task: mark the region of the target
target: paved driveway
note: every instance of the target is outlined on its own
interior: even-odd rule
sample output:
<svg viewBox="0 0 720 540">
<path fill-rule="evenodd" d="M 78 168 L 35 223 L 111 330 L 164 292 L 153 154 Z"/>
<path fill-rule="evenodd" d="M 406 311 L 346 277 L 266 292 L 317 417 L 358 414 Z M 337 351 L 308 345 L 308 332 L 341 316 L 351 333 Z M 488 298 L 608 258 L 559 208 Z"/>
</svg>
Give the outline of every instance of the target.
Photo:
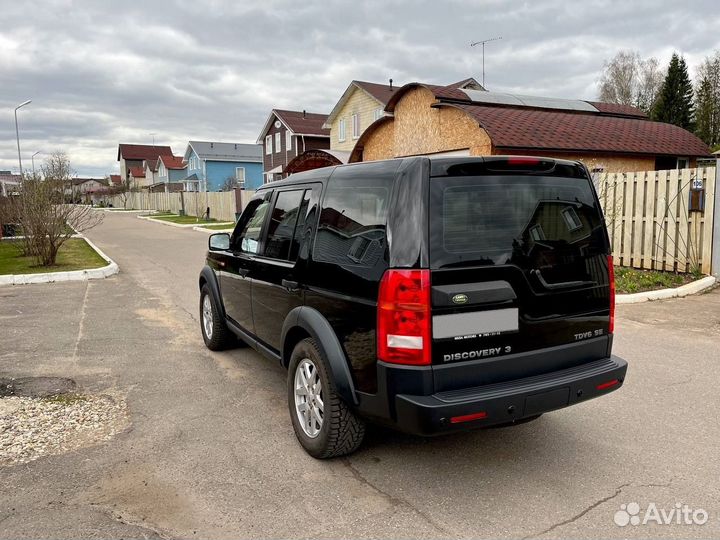
<svg viewBox="0 0 720 540">
<path fill-rule="evenodd" d="M 107 444 L 0 470 L 0 537 L 342 537 L 365 538 L 394 537 L 720 537 L 720 432 L 718 428 L 720 357 L 720 290 L 693 298 L 619 307 L 615 351 L 631 363 L 623 390 L 514 428 L 472 432 L 426 440 L 373 428 L 361 450 L 349 458 L 319 462 L 307 456 L 295 441 L 285 404 L 285 372 L 247 349 L 212 354 L 202 345 L 197 319 L 197 275 L 203 263 L 206 234 L 141 221 L 131 215 L 108 214 L 104 224 L 89 236 L 120 264 L 121 274 L 102 281 L 0 288 L 0 375 L 54 375 L 74 377 L 87 392 L 111 389 L 127 396 L 132 426 Z M 709 512 L 707 525 L 616 525 L 612 519 L 624 503 L 639 502 L 643 513 L 651 502 L 667 512 L 680 503 Z"/>
</svg>

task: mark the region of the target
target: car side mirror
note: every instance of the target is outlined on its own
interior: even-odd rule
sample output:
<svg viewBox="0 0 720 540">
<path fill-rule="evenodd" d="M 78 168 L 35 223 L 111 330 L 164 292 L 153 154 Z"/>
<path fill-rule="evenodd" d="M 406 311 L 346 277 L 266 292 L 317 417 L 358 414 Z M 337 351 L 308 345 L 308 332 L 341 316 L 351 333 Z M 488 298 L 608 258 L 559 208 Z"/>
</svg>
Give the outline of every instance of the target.
<svg viewBox="0 0 720 540">
<path fill-rule="evenodd" d="M 227 233 L 216 233 L 211 235 L 208 240 L 208 246 L 210 251 L 225 251 L 229 250 L 230 246 L 230 235 Z"/>
</svg>

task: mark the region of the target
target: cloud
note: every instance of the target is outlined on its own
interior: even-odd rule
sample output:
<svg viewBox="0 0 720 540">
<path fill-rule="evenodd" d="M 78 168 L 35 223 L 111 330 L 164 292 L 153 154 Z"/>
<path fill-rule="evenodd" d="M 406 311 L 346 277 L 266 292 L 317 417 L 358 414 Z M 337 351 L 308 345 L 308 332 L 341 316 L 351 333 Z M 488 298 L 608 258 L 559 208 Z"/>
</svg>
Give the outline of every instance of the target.
<svg viewBox="0 0 720 540">
<path fill-rule="evenodd" d="M 27 98 L 34 102 L 19 112 L 23 154 L 27 162 L 34 151 L 66 150 L 79 174 L 103 175 L 117 170 L 116 151 L 118 142 L 150 143 L 169 144 L 181 155 L 189 138 L 253 143 L 272 107 L 328 112 L 352 79 L 376 81 L 447 83 L 470 76 L 481 77 L 482 59 L 480 47 L 469 47 L 471 41 L 500 35 L 503 39 L 486 45 L 485 69 L 487 86 L 493 90 L 571 98 L 595 99 L 601 66 L 620 49 L 638 49 L 643 56 L 657 56 L 664 64 L 675 49 L 684 54 L 692 68 L 720 45 L 716 30 L 720 22 L 714 1 L 676 3 L 641 0 L 632 2 L 535 0 L 525 2 L 450 0 L 445 2 L 371 0 L 359 2 L 331 0 L 300 3 L 289 0 L 115 2 L 74 1 L 16 2 L 0 0 L 3 22 L 0 37 L 0 169 L 17 168 L 13 108 Z"/>
</svg>

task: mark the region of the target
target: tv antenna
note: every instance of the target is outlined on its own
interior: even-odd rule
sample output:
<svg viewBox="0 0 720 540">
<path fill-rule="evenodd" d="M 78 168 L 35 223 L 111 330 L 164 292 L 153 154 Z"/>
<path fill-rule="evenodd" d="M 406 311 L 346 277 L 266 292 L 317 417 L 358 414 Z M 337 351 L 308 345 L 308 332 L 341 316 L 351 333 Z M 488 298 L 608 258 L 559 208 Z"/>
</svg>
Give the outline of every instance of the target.
<svg viewBox="0 0 720 540">
<path fill-rule="evenodd" d="M 485 44 L 494 41 L 501 40 L 503 37 L 496 37 L 474 42 L 471 42 L 470 46 L 473 47 L 477 45 L 482 45 L 482 86 L 485 87 Z"/>
</svg>

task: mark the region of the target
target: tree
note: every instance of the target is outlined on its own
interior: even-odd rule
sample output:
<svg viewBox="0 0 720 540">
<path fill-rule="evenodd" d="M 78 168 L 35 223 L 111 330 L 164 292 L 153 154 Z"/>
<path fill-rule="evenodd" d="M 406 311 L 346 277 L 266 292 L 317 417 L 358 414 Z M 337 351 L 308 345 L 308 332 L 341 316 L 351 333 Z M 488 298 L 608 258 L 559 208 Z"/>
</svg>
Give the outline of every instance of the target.
<svg viewBox="0 0 720 540">
<path fill-rule="evenodd" d="M 695 108 L 696 134 L 707 144 L 712 147 L 720 143 L 720 51 L 716 51 L 714 55 L 706 57 L 698 70 L 698 80 L 695 93 Z"/>
<path fill-rule="evenodd" d="M 605 62 L 600 81 L 599 101 L 635 106 L 646 112 L 650 111 L 657 97 L 662 81 L 662 76 L 658 68 L 658 61 L 654 58 L 642 59 L 638 51 L 620 51 L 610 60 Z"/>
<path fill-rule="evenodd" d="M 673 124 L 689 130 L 693 130 L 694 124 L 693 90 L 684 58 L 675 53 L 672 56 L 662 88 L 651 114 L 652 119 Z"/>
<path fill-rule="evenodd" d="M 228 176 L 224 181 L 224 182 L 220 189 L 222 191 L 231 191 L 237 187 L 238 187 L 237 179 L 233 176 Z"/>
<path fill-rule="evenodd" d="M 20 194 L 12 199 L 24 237 L 23 242 L 23 250 L 25 254 L 33 256 L 38 264 L 45 266 L 55 266 L 58 251 L 65 242 L 76 233 L 81 233 L 97 225 L 102 221 L 103 215 L 84 205 L 67 204 L 63 201 L 69 192 L 72 197 L 72 170 L 67 156 L 61 152 L 55 152 L 46 161 L 41 169 L 41 175 L 26 175 L 22 180 Z"/>
</svg>

